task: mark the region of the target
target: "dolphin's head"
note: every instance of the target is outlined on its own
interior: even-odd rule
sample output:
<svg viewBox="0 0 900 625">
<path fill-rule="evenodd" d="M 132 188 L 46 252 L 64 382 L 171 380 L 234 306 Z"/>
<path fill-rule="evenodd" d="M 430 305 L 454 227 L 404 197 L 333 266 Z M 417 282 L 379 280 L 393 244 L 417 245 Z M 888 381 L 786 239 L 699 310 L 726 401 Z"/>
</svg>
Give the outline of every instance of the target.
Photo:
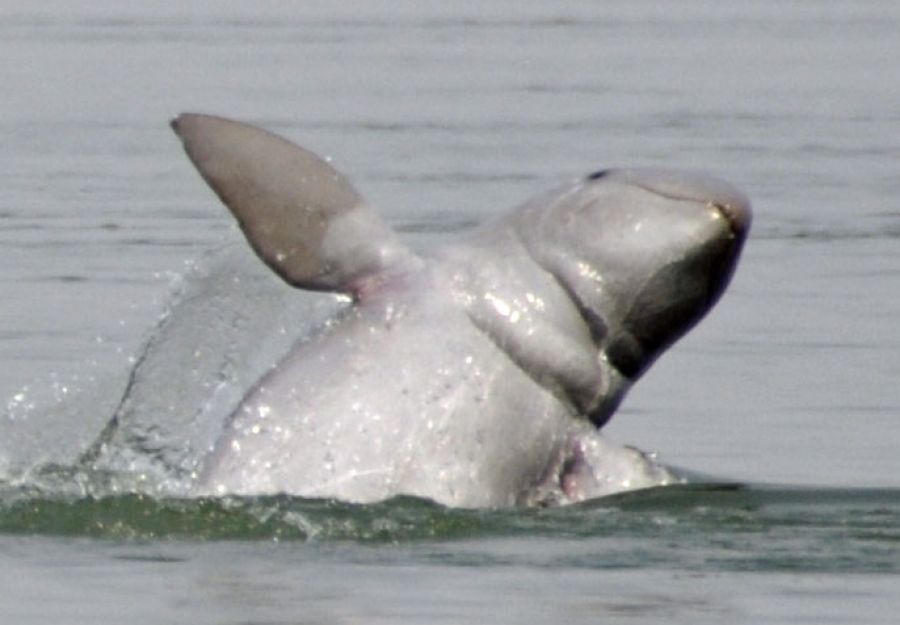
<svg viewBox="0 0 900 625">
<path fill-rule="evenodd" d="M 663 351 L 685 333 L 713 306 L 729 281 L 751 223 L 751 211 L 747 198 L 726 183 L 703 175 L 657 170 L 605 170 L 591 175 L 574 186 L 525 206 L 516 229 L 534 259 L 554 277 L 579 309 L 606 363 L 628 385 L 642 374 Z M 603 421 L 615 406 L 611 404 L 598 409 L 594 421 Z M 619 393 L 611 393 L 610 400 L 617 404 Z"/>
<path fill-rule="evenodd" d="M 749 202 L 738 191 L 718 180 L 704 176 L 653 170 L 621 170 L 597 173 L 588 178 L 609 201 L 594 202 L 580 218 L 582 231 L 579 237 L 594 251 L 586 253 L 587 275 L 579 275 L 572 287 L 574 292 L 585 297 L 583 304 L 604 312 L 610 333 L 607 343 L 607 355 L 613 365 L 628 377 L 638 376 L 665 349 L 692 327 L 714 305 L 730 280 L 751 222 Z M 591 267 L 598 272 L 591 276 Z"/>
</svg>

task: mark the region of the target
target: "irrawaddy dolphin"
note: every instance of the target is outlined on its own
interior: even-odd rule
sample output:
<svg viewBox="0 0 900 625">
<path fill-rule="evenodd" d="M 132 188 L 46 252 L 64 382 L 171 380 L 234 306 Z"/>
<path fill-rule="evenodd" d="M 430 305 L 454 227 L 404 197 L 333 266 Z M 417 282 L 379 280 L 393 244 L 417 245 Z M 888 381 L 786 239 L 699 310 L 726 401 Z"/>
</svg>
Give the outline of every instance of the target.
<svg viewBox="0 0 900 625">
<path fill-rule="evenodd" d="M 196 477 L 196 494 L 287 494 L 367 503 L 405 494 L 463 507 L 566 503 L 635 487 L 667 483 L 672 474 L 639 451 L 611 443 L 599 434 L 627 391 L 659 355 L 701 319 L 721 295 L 731 277 L 752 219 L 748 200 L 736 190 L 715 178 L 675 171 L 641 169 L 601 170 L 534 198 L 502 218 L 479 227 L 455 243 L 419 255 L 407 248 L 340 173 L 314 154 L 260 128 L 213 116 L 185 113 L 171 122 L 192 163 L 235 217 L 255 253 L 290 286 L 345 294 L 354 302 L 323 334 L 300 344 L 258 381 L 233 413 Z"/>
</svg>

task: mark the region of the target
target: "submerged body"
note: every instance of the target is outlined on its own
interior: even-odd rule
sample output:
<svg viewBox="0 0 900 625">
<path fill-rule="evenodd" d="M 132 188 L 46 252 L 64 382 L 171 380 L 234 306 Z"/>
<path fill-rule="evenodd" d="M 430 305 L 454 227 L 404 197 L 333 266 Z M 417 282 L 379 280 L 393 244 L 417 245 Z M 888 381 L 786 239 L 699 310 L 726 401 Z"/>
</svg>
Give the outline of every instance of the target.
<svg viewBox="0 0 900 625">
<path fill-rule="evenodd" d="M 422 258 L 405 249 L 340 175 L 317 157 L 259 129 L 214 117 L 185 114 L 172 124 L 199 171 L 237 218 L 256 253 L 288 283 L 303 288 L 343 292 L 355 302 L 324 334 L 300 345 L 257 383 L 234 413 L 198 476 L 196 492 L 250 494 L 280 493 L 368 502 L 401 494 L 425 497 L 454 507 L 571 502 L 629 488 L 666 483 L 673 476 L 640 453 L 608 442 L 598 433 L 631 385 L 659 354 L 701 318 L 726 286 L 750 223 L 747 201 L 731 188 L 712 179 L 670 172 L 603 171 L 537 198 L 497 222 L 481 227 L 465 240 Z"/>
</svg>

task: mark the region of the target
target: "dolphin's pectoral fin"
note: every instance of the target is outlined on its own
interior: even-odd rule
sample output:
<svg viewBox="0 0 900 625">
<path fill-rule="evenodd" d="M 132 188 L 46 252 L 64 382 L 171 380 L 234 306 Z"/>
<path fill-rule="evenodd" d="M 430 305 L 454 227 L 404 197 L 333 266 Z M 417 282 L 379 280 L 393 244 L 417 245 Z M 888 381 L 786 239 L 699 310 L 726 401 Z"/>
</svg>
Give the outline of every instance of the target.
<svg viewBox="0 0 900 625">
<path fill-rule="evenodd" d="M 414 255 L 399 243 L 396 236 L 370 209 L 346 178 L 318 156 L 278 136 L 252 126 L 218 117 L 198 114 L 182 114 L 170 123 L 182 142 L 189 157 L 204 179 L 233 214 L 256 254 L 286 282 L 300 288 L 358 294 L 369 277 L 411 260 Z"/>
</svg>

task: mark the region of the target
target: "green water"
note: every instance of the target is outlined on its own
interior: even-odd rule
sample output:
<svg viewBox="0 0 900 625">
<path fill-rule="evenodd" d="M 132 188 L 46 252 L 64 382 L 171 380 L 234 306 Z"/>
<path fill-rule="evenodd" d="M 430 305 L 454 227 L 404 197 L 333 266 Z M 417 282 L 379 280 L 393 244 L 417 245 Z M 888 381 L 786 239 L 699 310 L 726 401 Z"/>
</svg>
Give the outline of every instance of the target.
<svg viewBox="0 0 900 625">
<path fill-rule="evenodd" d="M 557 541 L 566 548 L 544 552 L 544 566 L 619 568 L 652 566 L 690 571 L 749 571 L 827 573 L 897 573 L 900 569 L 900 489 L 840 489 L 751 486 L 735 484 L 690 484 L 629 493 L 566 508 L 497 510 L 451 510 L 424 500 L 399 498 L 375 505 L 356 505 L 327 500 L 312 500 L 286 496 L 212 499 L 162 498 L 137 493 L 96 495 L 46 492 L 34 486 L 5 486 L 0 493 L 0 530 L 3 534 L 83 537 L 119 541 L 185 540 L 189 541 L 350 542 L 372 545 L 509 538 Z M 485 555 L 451 552 L 447 557 L 456 564 L 495 564 Z M 532 555 L 504 554 L 503 559 L 530 559 Z"/>
</svg>

